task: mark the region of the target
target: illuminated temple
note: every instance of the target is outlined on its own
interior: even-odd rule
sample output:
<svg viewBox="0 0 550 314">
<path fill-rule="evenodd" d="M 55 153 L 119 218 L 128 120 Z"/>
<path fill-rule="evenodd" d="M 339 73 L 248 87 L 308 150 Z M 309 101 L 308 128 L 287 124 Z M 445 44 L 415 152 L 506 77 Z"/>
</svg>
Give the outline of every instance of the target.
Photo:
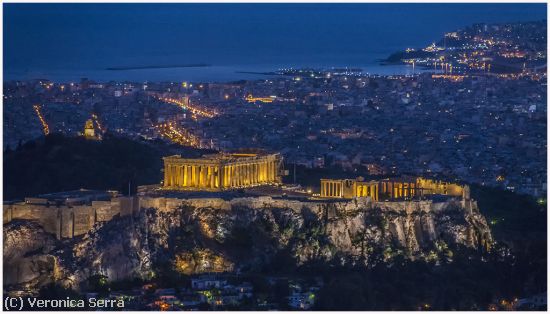
<svg viewBox="0 0 550 314">
<path fill-rule="evenodd" d="M 339 198 L 370 197 L 375 201 L 384 200 L 410 199 L 435 195 L 445 195 L 469 198 L 469 188 L 462 185 L 429 179 L 419 178 L 400 178 L 398 179 L 386 179 L 378 181 L 363 181 L 355 179 L 321 179 L 321 189 L 320 196 L 330 198 Z"/>
<path fill-rule="evenodd" d="M 218 153 L 220 154 L 205 155 L 201 158 L 193 159 L 183 158 L 179 155 L 164 157 L 164 178 L 163 187 L 167 189 L 200 190 L 219 190 L 281 183 L 281 176 L 280 171 L 282 164 L 282 157 L 278 154 L 250 153 L 238 153 L 232 154 Z"/>
</svg>

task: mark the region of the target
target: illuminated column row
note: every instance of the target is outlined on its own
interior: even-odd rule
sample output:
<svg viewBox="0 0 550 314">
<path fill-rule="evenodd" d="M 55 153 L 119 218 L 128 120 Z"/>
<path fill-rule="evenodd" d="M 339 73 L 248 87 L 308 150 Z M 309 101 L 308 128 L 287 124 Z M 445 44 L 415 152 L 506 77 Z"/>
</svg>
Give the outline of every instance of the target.
<svg viewBox="0 0 550 314">
<path fill-rule="evenodd" d="M 390 199 L 408 198 L 412 198 L 419 195 L 422 195 L 422 189 L 419 189 L 417 184 L 414 182 L 403 182 L 388 181 L 384 182 L 381 182 L 381 193 L 388 195 Z"/>
<path fill-rule="evenodd" d="M 365 184 L 358 184 L 355 190 L 355 195 L 353 196 L 360 197 L 371 197 L 374 201 L 378 201 L 379 197 L 379 188 L 378 183 L 369 183 Z"/>
<path fill-rule="evenodd" d="M 165 174 L 164 187 L 189 187 L 213 189 L 219 188 L 221 180 L 220 171 L 220 167 L 213 165 L 167 165 L 165 168 Z"/>
<path fill-rule="evenodd" d="M 253 186 L 260 184 L 275 182 L 277 181 L 277 166 L 276 161 L 263 161 L 244 163 L 232 163 L 212 165 L 190 164 L 175 164 L 169 163 L 165 164 L 164 183 L 164 187 L 175 188 L 199 188 L 214 189 Z"/>
<path fill-rule="evenodd" d="M 230 164 L 223 166 L 222 186 L 228 188 L 235 187 L 248 186 L 271 182 L 276 182 L 276 165 L 274 161 L 270 161 L 268 162 L 264 162 L 240 164 Z"/>
<path fill-rule="evenodd" d="M 322 180 L 321 183 L 321 196 L 324 197 L 343 197 L 343 186 L 342 181 L 334 181 Z"/>
</svg>

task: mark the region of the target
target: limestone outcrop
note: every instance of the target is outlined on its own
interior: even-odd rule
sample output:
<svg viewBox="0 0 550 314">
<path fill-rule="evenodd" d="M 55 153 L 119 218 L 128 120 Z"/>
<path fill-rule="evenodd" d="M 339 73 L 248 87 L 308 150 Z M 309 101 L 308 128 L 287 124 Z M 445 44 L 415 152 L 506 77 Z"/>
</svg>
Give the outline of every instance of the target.
<svg viewBox="0 0 550 314">
<path fill-rule="evenodd" d="M 492 242 L 490 230 L 474 201 L 451 200 L 435 203 L 428 201 L 406 202 L 372 202 L 368 197 L 344 201 L 302 201 L 256 197 L 227 200 L 215 199 L 173 200 L 158 202 L 159 206 L 151 206 L 154 202 L 142 202 L 148 205 L 132 215 L 117 217 L 107 222 L 99 222 L 85 235 L 73 239 L 59 240 L 35 223 L 15 220 L 4 226 L 4 282 L 9 285 L 36 286 L 54 280 L 77 289 L 92 275 L 101 274 L 112 280 L 137 277 L 147 279 L 168 268 L 186 275 L 206 272 L 265 270 L 280 264 L 281 259 L 291 260 L 295 265 L 317 262 L 344 265 L 364 264 L 368 266 L 391 261 L 397 255 L 429 261 L 444 259 L 452 260 L 453 249 L 460 246 L 483 250 L 489 249 Z M 28 265 L 14 271 L 14 265 Z"/>
</svg>

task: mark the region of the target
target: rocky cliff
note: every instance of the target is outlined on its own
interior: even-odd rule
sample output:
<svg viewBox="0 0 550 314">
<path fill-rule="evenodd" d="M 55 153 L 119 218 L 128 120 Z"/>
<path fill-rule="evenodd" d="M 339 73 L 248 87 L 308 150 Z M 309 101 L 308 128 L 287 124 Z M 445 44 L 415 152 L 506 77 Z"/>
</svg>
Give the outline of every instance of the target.
<svg viewBox="0 0 550 314">
<path fill-rule="evenodd" d="M 202 201 L 184 202 L 172 209 L 144 208 L 133 216 L 117 217 L 111 221 L 96 224 L 93 229 L 82 237 L 60 242 L 35 223 L 28 221 L 14 221 L 4 226 L 4 283 L 10 285 L 39 286 L 52 279 L 77 289 L 90 275 L 101 274 L 113 280 L 137 277 L 146 279 L 156 276 L 159 269 L 168 267 L 183 274 L 210 272 L 265 270 L 285 260 L 297 265 L 313 262 L 372 265 L 389 262 L 398 254 L 410 258 L 436 261 L 442 259 L 452 260 L 453 248 L 461 246 L 488 250 L 492 241 L 490 231 L 484 218 L 478 211 L 475 202 L 452 200 L 435 204 L 429 201 L 378 203 L 363 198 L 344 202 L 305 202 L 251 198 L 221 202 Z"/>
</svg>

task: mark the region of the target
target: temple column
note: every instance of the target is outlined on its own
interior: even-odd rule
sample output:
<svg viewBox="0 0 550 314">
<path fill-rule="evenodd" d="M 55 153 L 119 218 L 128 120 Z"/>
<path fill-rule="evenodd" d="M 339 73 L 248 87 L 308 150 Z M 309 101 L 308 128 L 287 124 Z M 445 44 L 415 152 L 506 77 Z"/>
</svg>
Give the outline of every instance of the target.
<svg viewBox="0 0 550 314">
<path fill-rule="evenodd" d="M 256 184 L 258 183 L 258 166 L 255 162 L 253 165 L 253 183 Z"/>
<path fill-rule="evenodd" d="M 201 171 L 200 166 L 196 165 L 195 168 L 195 187 L 200 187 L 200 179 Z"/>
<path fill-rule="evenodd" d="M 248 164 L 246 165 L 245 166 L 245 185 L 249 185 L 251 182 L 251 176 L 250 165 Z"/>
<path fill-rule="evenodd" d="M 224 188 L 226 187 L 227 174 L 227 170 L 226 166 L 221 166 L 221 181 L 220 186 Z"/>
<path fill-rule="evenodd" d="M 227 176 L 225 180 L 226 184 L 226 186 L 230 187 L 231 185 L 231 166 L 225 166 L 226 176 Z"/>
<path fill-rule="evenodd" d="M 219 184 L 218 183 L 219 178 L 219 174 L 218 167 L 217 166 L 213 166 L 213 188 L 218 188 Z"/>
<path fill-rule="evenodd" d="M 255 165 L 254 163 L 250 165 L 251 175 L 251 184 L 255 184 L 256 183 L 255 174 Z"/>
<path fill-rule="evenodd" d="M 227 167 L 226 165 L 227 171 L 227 176 L 226 183 L 227 181 L 227 186 L 231 187 L 232 185 L 232 166 L 228 165 Z"/>
<path fill-rule="evenodd" d="M 189 169 L 189 176 L 188 183 L 189 181 L 189 186 L 193 187 L 194 186 L 195 170 L 193 165 L 190 165 L 188 171 Z"/>
<path fill-rule="evenodd" d="M 236 168 L 236 185 L 238 186 L 242 185 L 242 172 L 241 165 L 237 165 Z"/>
<path fill-rule="evenodd" d="M 197 166 L 197 187 L 202 187 L 202 166 Z"/>
<path fill-rule="evenodd" d="M 211 178 L 210 170 L 210 166 L 206 166 L 205 165 L 204 170 L 205 175 L 204 182 L 205 187 L 209 188 L 210 186 L 210 176 Z"/>
<path fill-rule="evenodd" d="M 169 168 L 170 172 L 170 186 L 174 186 L 175 184 L 174 171 L 174 167 L 172 164 Z"/>
<path fill-rule="evenodd" d="M 235 167 L 233 164 L 230 168 L 230 184 L 233 188 L 235 185 L 235 180 L 236 176 L 235 171 Z"/>
<path fill-rule="evenodd" d="M 207 188 L 211 187 L 210 186 L 210 176 L 211 178 L 210 171 L 210 166 L 204 166 L 204 186 Z"/>
<path fill-rule="evenodd" d="M 239 171 L 238 177 L 238 181 L 240 186 L 243 186 L 244 184 L 244 167 L 243 165 L 239 165 L 238 168 L 238 173 Z"/>
<path fill-rule="evenodd" d="M 236 166 L 229 166 L 229 185 L 230 187 L 234 187 L 235 185 L 235 170 L 232 168 Z"/>
<path fill-rule="evenodd" d="M 235 186 L 239 186 L 240 184 L 240 167 L 239 165 L 235 165 L 234 174 L 235 172 L 234 184 Z"/>
<path fill-rule="evenodd" d="M 261 183 L 262 182 L 261 175 L 261 165 L 259 162 L 257 165 L 257 179 L 258 183 Z"/>
<path fill-rule="evenodd" d="M 217 169 L 217 174 L 218 174 L 216 178 L 216 187 L 218 188 L 222 188 L 223 186 L 223 170 L 222 166 L 218 166 Z"/>
<path fill-rule="evenodd" d="M 210 188 L 215 188 L 216 178 L 216 173 L 214 165 L 209 167 L 210 175 Z"/>
<path fill-rule="evenodd" d="M 209 186 L 210 188 L 210 167 L 208 166 L 204 166 L 204 187 L 208 188 Z"/>
<path fill-rule="evenodd" d="M 243 185 L 245 186 L 247 185 L 249 180 L 248 179 L 248 164 L 247 166 L 246 164 L 242 166 L 243 172 Z"/>
<path fill-rule="evenodd" d="M 249 182 L 247 183 L 252 184 L 254 183 L 253 174 L 253 164 L 249 164 L 251 165 L 248 165 L 248 172 Z"/>
<path fill-rule="evenodd" d="M 168 172 L 166 167 L 165 166 L 164 177 L 164 186 L 167 187 L 168 185 L 168 179 L 169 177 Z"/>
<path fill-rule="evenodd" d="M 205 168 L 206 172 L 205 170 L 206 175 L 205 180 L 205 184 L 207 188 L 211 188 L 211 178 L 212 174 L 211 172 L 211 168 L 210 166 L 206 166 Z"/>
<path fill-rule="evenodd" d="M 179 167 L 175 165 L 173 166 L 172 167 L 172 171 L 174 182 L 173 181 L 174 186 L 178 186 L 179 181 L 178 174 Z"/>
<path fill-rule="evenodd" d="M 200 183 L 199 181 L 200 187 L 204 187 L 205 186 L 206 178 L 206 170 L 204 165 L 202 165 L 198 168 L 200 168 L 200 176 L 199 174 Z"/>
<path fill-rule="evenodd" d="M 234 183 L 235 181 L 235 186 L 239 186 L 240 184 L 240 177 L 241 173 L 240 169 L 240 165 L 236 165 L 235 168 L 235 178 Z"/>
<path fill-rule="evenodd" d="M 165 168 L 166 174 L 166 186 L 170 187 L 171 185 L 171 179 L 172 181 L 171 174 L 171 165 L 170 165 Z"/>
<path fill-rule="evenodd" d="M 196 185 L 197 187 L 201 187 L 201 170 L 202 172 L 201 166 L 196 165 L 198 166 L 196 166 L 197 170 Z"/>
<path fill-rule="evenodd" d="M 216 184 L 216 188 L 220 188 L 223 187 L 223 173 L 222 169 L 224 169 L 220 166 L 216 167 Z"/>
<path fill-rule="evenodd" d="M 183 187 L 187 186 L 187 165 L 183 165 L 182 167 L 181 165 L 181 183 Z"/>
<path fill-rule="evenodd" d="M 244 166 L 245 170 L 245 185 L 249 185 L 250 183 L 250 165 L 248 164 Z"/>
</svg>

